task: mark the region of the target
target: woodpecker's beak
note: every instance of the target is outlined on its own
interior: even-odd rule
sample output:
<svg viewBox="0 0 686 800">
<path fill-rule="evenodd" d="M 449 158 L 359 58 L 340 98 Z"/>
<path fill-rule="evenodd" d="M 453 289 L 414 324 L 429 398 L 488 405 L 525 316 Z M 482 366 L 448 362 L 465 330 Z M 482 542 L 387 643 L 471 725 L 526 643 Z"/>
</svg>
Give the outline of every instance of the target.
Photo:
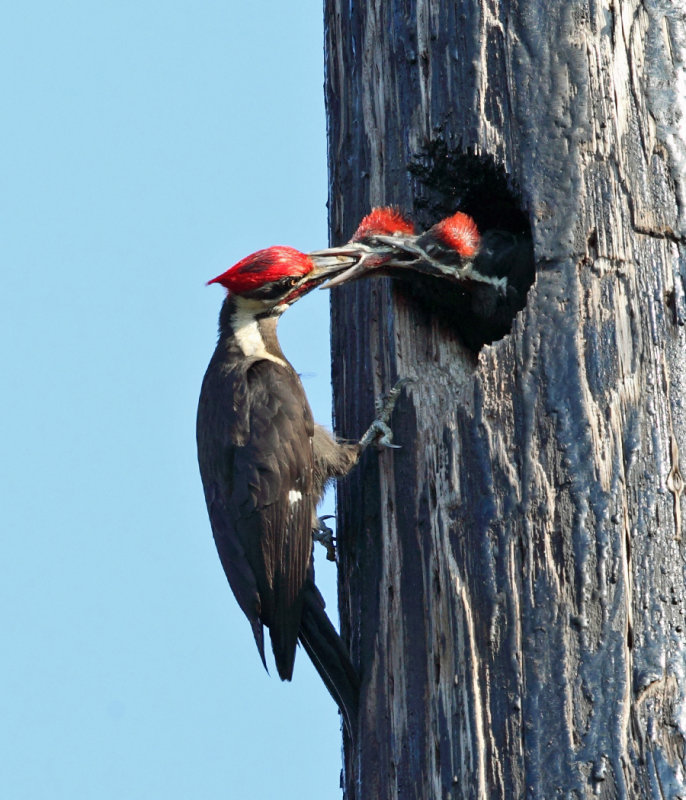
<svg viewBox="0 0 686 800">
<path fill-rule="evenodd" d="M 308 257 L 314 264 L 314 269 L 305 276 L 304 281 L 308 291 L 336 277 L 341 273 L 354 268 L 360 258 L 359 254 L 343 248 L 332 248 L 308 253 Z"/>
<path fill-rule="evenodd" d="M 418 242 L 421 237 L 416 236 L 399 238 L 399 237 L 380 235 L 375 238 L 379 241 L 393 247 L 395 251 L 388 261 L 387 266 L 393 267 L 396 275 L 398 269 L 410 269 L 423 275 L 447 279 L 459 283 L 466 277 L 471 267 L 471 262 L 466 262 L 465 267 L 457 267 L 451 264 L 447 264 L 429 254 Z"/>
<path fill-rule="evenodd" d="M 308 253 L 309 257 L 314 261 L 317 277 L 321 276 L 323 279 L 321 288 L 329 288 L 352 279 L 360 270 L 360 265 L 364 258 L 366 247 L 355 243 L 351 243 L 346 245 L 319 250 Z"/>
<path fill-rule="evenodd" d="M 389 270 L 398 268 L 402 269 L 415 267 L 426 255 L 414 244 L 416 237 L 374 235 L 372 245 L 359 242 L 351 242 L 339 247 L 334 247 L 308 254 L 313 258 L 335 257 L 348 260 L 352 263 L 347 269 L 339 270 L 319 288 L 329 289 L 360 278 L 391 274 Z"/>
<path fill-rule="evenodd" d="M 359 255 L 348 248 L 332 248 L 308 253 L 309 258 L 313 261 L 315 268 L 309 275 L 312 279 L 317 279 L 325 277 L 331 277 L 354 266 L 359 259 Z"/>
<path fill-rule="evenodd" d="M 429 253 L 419 243 L 421 236 L 409 236 L 401 237 L 395 236 L 377 235 L 374 239 L 382 245 L 386 245 L 393 250 L 384 265 L 392 276 L 399 276 L 404 271 L 411 270 L 422 275 L 447 280 L 467 290 L 474 284 L 489 284 L 502 293 L 506 292 L 507 278 L 482 274 L 475 269 L 473 258 L 466 258 L 461 266 L 443 262 Z M 349 271 L 335 278 L 336 282 L 341 282 L 346 279 Z M 323 289 L 333 285 L 331 281 Z"/>
<path fill-rule="evenodd" d="M 314 269 L 306 277 L 308 290 L 325 283 L 328 287 L 330 282 L 337 279 L 339 275 L 344 274 L 356 269 L 362 255 L 357 245 L 329 248 L 311 252 L 307 254 L 314 264 Z"/>
<path fill-rule="evenodd" d="M 349 255 L 331 252 L 324 250 L 308 254 L 308 258 L 314 265 L 312 270 L 302 276 L 283 300 L 284 303 L 289 304 L 308 293 L 326 281 L 338 275 L 341 271 L 345 271 L 354 266 L 357 258 Z"/>
<path fill-rule="evenodd" d="M 383 276 L 411 278 L 412 273 L 446 280 L 468 290 L 470 285 L 477 283 L 491 284 L 500 291 L 505 291 L 506 281 L 502 278 L 482 275 L 475 270 L 471 259 L 460 266 L 445 263 L 430 254 L 417 243 L 418 236 L 378 235 L 373 236 L 373 244 L 353 242 L 308 254 L 314 261 L 332 259 L 338 260 L 326 276 L 322 274 L 319 280 L 321 289 L 330 289 L 361 278 Z"/>
</svg>

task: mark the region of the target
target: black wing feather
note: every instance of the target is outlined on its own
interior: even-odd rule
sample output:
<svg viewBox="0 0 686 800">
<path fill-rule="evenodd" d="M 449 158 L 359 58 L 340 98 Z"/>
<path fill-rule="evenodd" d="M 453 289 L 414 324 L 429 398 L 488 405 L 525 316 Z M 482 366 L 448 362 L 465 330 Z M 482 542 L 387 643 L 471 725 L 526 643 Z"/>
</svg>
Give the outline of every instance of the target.
<svg viewBox="0 0 686 800">
<path fill-rule="evenodd" d="M 220 351 L 211 362 L 202 387 L 198 416 L 198 448 L 200 467 L 211 524 L 222 564 L 236 598 L 250 621 L 263 662 L 262 623 L 269 627 L 278 673 L 284 680 L 291 677 L 302 613 L 303 595 L 311 551 L 311 531 L 316 499 L 313 486 L 312 415 L 300 381 L 290 366 L 263 359 L 255 360 L 246 365 L 224 363 Z M 292 502 L 290 492 L 299 492 L 299 500 Z"/>
</svg>

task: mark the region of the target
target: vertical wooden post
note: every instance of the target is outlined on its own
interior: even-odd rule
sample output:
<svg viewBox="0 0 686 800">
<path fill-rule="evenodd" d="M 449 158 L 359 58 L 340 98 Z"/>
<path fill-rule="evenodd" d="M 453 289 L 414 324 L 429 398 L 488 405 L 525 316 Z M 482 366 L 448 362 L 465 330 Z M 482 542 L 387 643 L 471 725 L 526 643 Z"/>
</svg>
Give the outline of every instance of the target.
<svg viewBox="0 0 686 800">
<path fill-rule="evenodd" d="M 360 282 L 332 292 L 335 411 L 338 434 L 352 438 L 362 433 L 373 414 L 373 399 L 401 376 L 413 378 L 392 422 L 400 451 L 366 455 L 363 464 L 339 489 L 340 602 L 343 631 L 363 678 L 361 726 L 356 746 L 346 743 L 345 794 L 348 800 L 467 798 L 674 798 L 686 795 L 686 600 L 683 477 L 686 461 L 686 263 L 685 22 L 676 7 L 654 0 L 645 3 L 541 0 L 372 0 L 362 3 L 325 0 L 331 234 L 334 244 L 345 240 L 372 205 L 396 204 L 432 223 L 438 207 L 450 202 L 451 179 L 428 186 L 407 169 L 423 153 L 478 153 L 502 164 L 518 190 L 534 236 L 537 278 L 510 335 L 472 356 L 454 331 L 385 280 Z"/>
</svg>

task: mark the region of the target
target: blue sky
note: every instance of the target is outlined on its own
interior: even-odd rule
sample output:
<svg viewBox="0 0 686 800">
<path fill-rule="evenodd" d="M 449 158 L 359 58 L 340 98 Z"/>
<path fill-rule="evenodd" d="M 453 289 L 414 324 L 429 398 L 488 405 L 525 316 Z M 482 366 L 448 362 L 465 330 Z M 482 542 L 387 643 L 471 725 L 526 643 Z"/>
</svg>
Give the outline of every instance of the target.
<svg viewBox="0 0 686 800">
<path fill-rule="evenodd" d="M 291 685 L 263 671 L 248 624 L 236 605 L 215 554 L 196 465 L 194 429 L 198 390 L 214 344 L 223 289 L 203 283 L 255 249 L 278 243 L 310 250 L 326 244 L 326 169 L 321 2 L 75 2 L 29 2 L 5 7 L 0 32 L 0 83 L 5 114 L 0 136 L 0 241 L 3 279 L 0 503 L 3 576 L 0 585 L 3 654 L 0 660 L 0 796 L 16 800 L 94 798 L 99 800 L 339 797 L 340 743 L 338 712 L 301 650 Z M 328 295 L 318 291 L 290 310 L 280 325 L 283 348 L 301 373 L 317 420 L 330 421 Z M 318 578 L 335 616 L 335 574 L 319 552 Z"/>
</svg>

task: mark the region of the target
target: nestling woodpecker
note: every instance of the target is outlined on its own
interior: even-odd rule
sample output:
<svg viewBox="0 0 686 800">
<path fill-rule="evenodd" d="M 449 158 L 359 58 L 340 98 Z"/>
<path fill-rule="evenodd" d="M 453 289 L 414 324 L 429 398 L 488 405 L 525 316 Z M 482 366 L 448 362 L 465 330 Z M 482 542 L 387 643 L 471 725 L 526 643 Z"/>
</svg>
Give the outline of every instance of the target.
<svg viewBox="0 0 686 800">
<path fill-rule="evenodd" d="M 322 258 L 327 256 L 353 259 L 354 264 L 328 280 L 322 288 L 330 288 L 363 277 L 377 277 L 381 275 L 396 276 L 395 271 L 384 268 L 399 266 L 404 261 L 411 263 L 417 260 L 417 253 L 408 252 L 409 244 L 416 239 L 414 223 L 395 207 L 376 207 L 363 218 L 349 242 L 341 247 L 333 247 L 309 253 L 311 257 Z"/>
<path fill-rule="evenodd" d="M 438 223 L 414 240 L 407 243 L 408 251 L 417 253 L 418 260 L 412 268 L 425 274 L 448 279 L 459 286 L 458 292 L 467 302 L 460 303 L 459 297 L 453 294 L 454 301 L 464 315 L 460 328 L 465 343 L 476 351 L 481 345 L 503 337 L 510 331 L 514 315 L 525 306 L 527 291 L 533 281 L 535 272 L 533 244 L 530 236 L 492 229 L 480 234 L 472 218 L 460 211 Z M 451 300 L 450 292 L 444 296 L 438 295 L 438 303 L 444 307 Z"/>
<path fill-rule="evenodd" d="M 466 343 L 474 349 L 503 336 L 509 331 L 514 316 L 524 305 L 527 291 L 534 278 L 534 261 L 531 237 L 498 230 L 488 230 L 481 236 L 473 219 L 462 211 L 444 219 L 422 234 L 416 236 L 411 222 L 394 209 L 376 208 L 362 220 L 350 242 L 342 247 L 317 251 L 316 256 L 335 255 L 352 257 L 357 254 L 357 262 L 324 285 L 326 289 L 358 278 L 385 275 L 411 282 L 412 293 L 443 317 L 455 321 Z M 419 282 L 418 275 L 432 280 Z"/>
<path fill-rule="evenodd" d="M 370 245 L 374 245 L 376 238 L 382 236 L 415 236 L 415 224 L 398 209 L 393 207 L 376 207 L 362 219 L 351 239 L 352 242 L 363 243 Z"/>
<path fill-rule="evenodd" d="M 533 278 L 533 252 L 530 238 L 505 231 L 493 229 L 480 234 L 473 219 L 462 212 L 456 213 L 440 221 L 427 231 L 408 244 L 409 250 L 417 253 L 421 263 L 415 268 L 427 270 L 427 274 L 434 274 L 431 269 L 446 275 L 445 266 L 454 268 L 455 278 L 463 282 L 490 285 L 506 294 L 508 289 L 518 290 L 526 283 L 527 289 Z"/>
<path fill-rule="evenodd" d="M 211 525 L 220 560 L 237 601 L 248 618 L 265 668 L 263 625 L 268 627 L 278 675 L 284 680 L 291 680 L 297 643 L 299 639 L 342 712 L 351 736 L 356 727 L 358 679 L 342 641 L 325 613 L 323 600 L 315 586 L 311 554 L 313 529 L 317 524 L 316 506 L 328 479 L 346 474 L 356 464 L 363 449 L 375 438 L 379 426 L 373 425 L 358 444 L 341 444 L 315 423 L 299 377 L 282 352 L 276 334 L 278 318 L 294 301 L 353 262 L 349 259 L 325 256 L 312 258 L 289 247 L 271 247 L 248 256 L 208 283 L 219 283 L 228 290 L 219 318 L 219 339 L 202 384 L 197 417 L 198 460 Z"/>
</svg>

